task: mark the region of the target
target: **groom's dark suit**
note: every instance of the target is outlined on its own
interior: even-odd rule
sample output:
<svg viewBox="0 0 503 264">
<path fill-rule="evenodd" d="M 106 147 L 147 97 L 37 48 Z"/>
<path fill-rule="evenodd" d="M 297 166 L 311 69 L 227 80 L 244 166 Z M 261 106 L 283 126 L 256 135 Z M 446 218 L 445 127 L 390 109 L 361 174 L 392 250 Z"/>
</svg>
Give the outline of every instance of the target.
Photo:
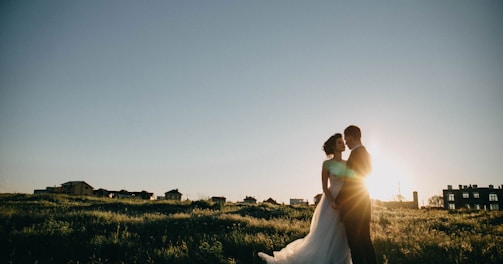
<svg viewBox="0 0 503 264">
<path fill-rule="evenodd" d="M 346 179 L 344 184 L 334 201 L 339 205 L 342 218 L 344 223 L 349 246 L 351 250 L 353 264 L 370 263 L 376 263 L 376 258 L 375 251 L 371 242 L 370 235 L 371 202 L 370 197 L 363 181 L 366 176 L 371 172 L 371 161 L 370 156 L 364 146 L 358 146 L 352 150 L 347 162 L 347 167 L 355 172 L 355 177 Z"/>
</svg>

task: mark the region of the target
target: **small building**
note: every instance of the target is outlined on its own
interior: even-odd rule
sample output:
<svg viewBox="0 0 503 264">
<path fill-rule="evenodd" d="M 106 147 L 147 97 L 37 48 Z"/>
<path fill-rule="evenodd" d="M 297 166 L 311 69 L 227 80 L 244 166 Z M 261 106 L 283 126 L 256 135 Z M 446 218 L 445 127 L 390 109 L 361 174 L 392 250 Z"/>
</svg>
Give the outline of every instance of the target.
<svg viewBox="0 0 503 264">
<path fill-rule="evenodd" d="M 87 195 L 92 196 L 94 188 L 86 182 L 84 181 L 70 181 L 62 184 L 61 185 L 62 193 L 72 195 Z"/>
<path fill-rule="evenodd" d="M 270 203 L 268 204 L 278 205 L 278 204 L 274 199 L 270 198 L 262 202 L 265 203 Z"/>
<path fill-rule="evenodd" d="M 244 203 L 251 204 L 256 204 L 257 200 L 254 197 L 248 196 L 247 195 L 243 201 Z"/>
<path fill-rule="evenodd" d="M 34 190 L 34 194 L 61 194 L 61 187 L 46 187 L 46 189 L 36 189 Z"/>
<path fill-rule="evenodd" d="M 121 199 L 128 199 L 149 200 L 153 200 L 154 198 L 154 193 L 146 192 L 148 191 L 135 192 L 131 192 L 123 189 L 119 191 L 109 191 L 102 189 L 99 190 L 95 192 L 95 196 L 101 197 L 105 197 Z"/>
<path fill-rule="evenodd" d="M 313 197 L 314 203 L 316 205 L 321 201 L 322 195 L 321 193 Z"/>
<path fill-rule="evenodd" d="M 113 198 L 113 194 L 109 191 L 105 189 L 101 188 L 97 190 L 95 190 L 93 191 L 93 195 L 97 197 L 102 197 Z"/>
<path fill-rule="evenodd" d="M 48 187 L 47 186 L 45 190 L 34 190 L 34 194 L 58 194 L 79 195 L 92 196 L 94 191 L 93 192 L 94 188 L 90 185 L 84 181 L 71 181 L 64 183 L 57 187 Z"/>
<path fill-rule="evenodd" d="M 290 205 L 308 205 L 308 201 L 303 199 L 293 198 L 291 198 L 290 201 Z"/>
<path fill-rule="evenodd" d="M 489 187 L 478 187 L 478 185 L 459 185 L 459 189 L 454 189 L 451 184 L 446 187 L 448 188 L 443 190 L 444 208 L 449 210 L 465 208 L 480 210 L 482 209 L 487 210 L 503 210 L 503 185 L 501 185 L 497 188 L 494 188 L 494 185 L 489 185 Z"/>
<path fill-rule="evenodd" d="M 85 195 L 92 196 L 94 188 L 90 185 L 88 184 L 84 181 L 72 181 L 64 183 L 61 185 L 62 189 L 62 193 L 72 195 Z"/>
<path fill-rule="evenodd" d="M 148 200 L 154 200 L 154 193 L 152 193 L 148 192 L 144 190 L 140 192 L 132 192 L 132 193 L 131 197 L 135 199 Z"/>
<path fill-rule="evenodd" d="M 182 197 L 182 194 L 177 190 L 179 189 L 174 189 L 170 191 L 165 193 L 165 199 L 168 200 L 172 200 L 181 201 Z"/>
<path fill-rule="evenodd" d="M 132 197 L 132 193 L 126 190 L 123 189 L 119 191 L 110 191 L 111 198 L 126 199 L 130 198 Z"/>
<path fill-rule="evenodd" d="M 211 201 L 218 204 L 225 204 L 226 202 L 226 198 L 224 197 L 217 197 L 213 196 L 212 198 L 211 196 Z"/>
</svg>

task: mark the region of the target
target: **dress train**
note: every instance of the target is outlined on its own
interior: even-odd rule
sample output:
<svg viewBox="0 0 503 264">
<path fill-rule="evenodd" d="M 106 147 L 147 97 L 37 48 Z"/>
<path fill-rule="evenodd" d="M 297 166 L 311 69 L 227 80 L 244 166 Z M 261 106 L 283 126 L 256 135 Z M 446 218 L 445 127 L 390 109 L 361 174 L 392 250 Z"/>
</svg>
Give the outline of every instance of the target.
<svg viewBox="0 0 503 264">
<path fill-rule="evenodd" d="M 262 252 L 258 252 L 258 256 L 267 263 L 284 264 L 310 264 L 314 263 L 319 264 L 352 264 L 350 250 L 348 246 L 344 225 L 341 220 L 339 211 L 331 207 L 331 202 L 323 194 L 320 201 L 315 210 L 312 219 L 309 233 L 303 238 L 295 240 L 279 251 L 274 251 L 272 256 Z M 342 178 L 335 176 L 330 176 L 330 185 L 329 189 L 335 198 L 343 184 Z"/>
</svg>

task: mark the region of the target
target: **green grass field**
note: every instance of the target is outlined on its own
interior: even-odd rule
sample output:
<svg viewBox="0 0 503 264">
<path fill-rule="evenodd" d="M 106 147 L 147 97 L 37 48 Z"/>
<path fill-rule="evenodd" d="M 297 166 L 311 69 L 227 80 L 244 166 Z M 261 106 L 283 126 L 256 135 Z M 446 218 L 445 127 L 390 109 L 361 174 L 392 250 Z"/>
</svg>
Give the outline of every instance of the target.
<svg viewBox="0 0 503 264">
<path fill-rule="evenodd" d="M 0 263 L 262 263 L 257 256 L 258 251 L 270 252 L 280 249 L 290 242 L 307 234 L 314 208 L 263 204 L 259 205 L 215 204 L 205 201 L 186 201 L 182 202 L 125 200 L 48 195 L 0 194 Z M 503 211 L 437 211 L 415 210 L 389 210 L 376 208 L 373 212 L 373 219 L 371 223 L 372 236 L 379 263 L 503 263 Z"/>
</svg>

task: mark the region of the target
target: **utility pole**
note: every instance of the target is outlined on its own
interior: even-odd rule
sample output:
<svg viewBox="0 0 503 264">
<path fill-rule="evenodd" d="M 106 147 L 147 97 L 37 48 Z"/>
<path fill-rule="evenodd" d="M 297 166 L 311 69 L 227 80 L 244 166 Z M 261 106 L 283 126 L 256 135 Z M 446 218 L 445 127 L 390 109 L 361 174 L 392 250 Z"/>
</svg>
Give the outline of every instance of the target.
<svg viewBox="0 0 503 264">
<path fill-rule="evenodd" d="M 403 198 L 401 194 L 400 184 L 400 180 L 398 180 L 398 198 L 399 202 L 402 202 L 403 199 L 401 198 Z"/>
</svg>

